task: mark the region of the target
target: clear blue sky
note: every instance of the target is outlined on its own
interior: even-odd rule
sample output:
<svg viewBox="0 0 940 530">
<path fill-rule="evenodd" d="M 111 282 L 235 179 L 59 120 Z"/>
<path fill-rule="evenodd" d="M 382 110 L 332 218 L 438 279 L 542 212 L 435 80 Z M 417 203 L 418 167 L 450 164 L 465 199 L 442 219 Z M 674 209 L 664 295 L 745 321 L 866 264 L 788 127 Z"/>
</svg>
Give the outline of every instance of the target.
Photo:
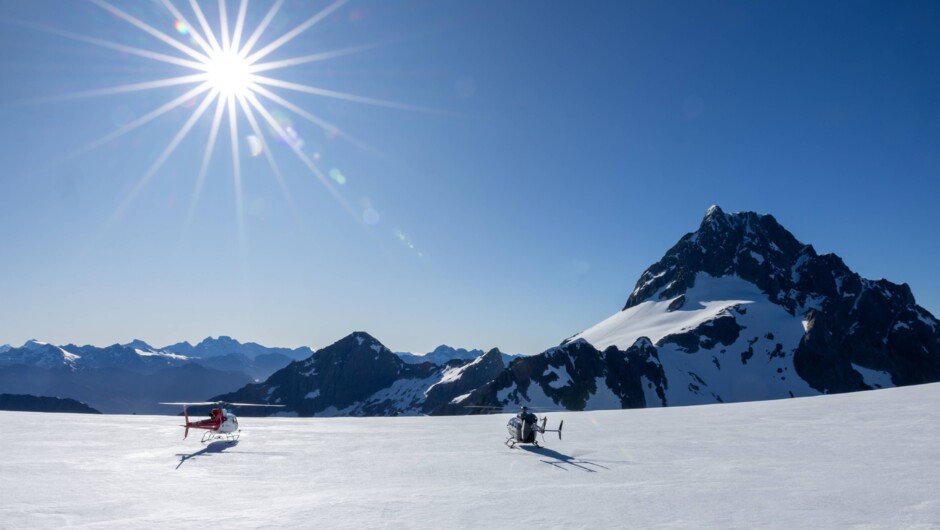
<svg viewBox="0 0 940 530">
<path fill-rule="evenodd" d="M 136 185 L 203 100 L 196 99 L 91 150 L 78 151 L 191 89 L 192 84 L 85 98 L 69 94 L 192 74 L 191 69 L 80 40 L 87 37 L 189 60 L 182 52 L 91 2 L 44 1 L 0 3 L 0 343 L 18 344 L 30 338 L 101 345 L 138 338 L 158 345 L 222 334 L 272 345 L 324 346 L 354 330 L 367 330 L 394 350 L 425 352 L 440 343 L 534 354 L 620 310 L 639 275 L 685 233 L 695 229 L 708 206 L 770 213 L 819 252 L 835 252 L 862 276 L 909 283 L 920 304 L 940 315 L 940 204 L 940 4 L 933 2 L 738 2 L 350 1 L 260 61 L 265 62 L 376 43 L 379 47 L 263 73 L 275 79 L 426 109 L 409 110 L 272 88 L 299 108 L 339 127 L 332 135 L 282 106 L 263 99 L 266 108 L 304 140 L 299 150 L 325 174 L 336 194 L 330 192 L 269 125 L 261 128 L 289 192 L 285 196 L 264 155 L 252 157 L 246 115 L 238 115 L 243 223 L 240 232 L 228 121 L 223 123 L 187 233 L 187 223 L 215 104 L 136 194 Z M 114 3 L 138 20 L 198 50 L 160 1 Z M 257 50 L 304 22 L 330 3 L 286 1 L 258 42 Z M 272 4 L 255 0 L 248 5 L 243 42 Z M 218 32 L 218 4 L 205 3 L 206 18 Z M 200 27 L 187 2 L 172 0 L 194 27 Z M 226 5 L 232 30 L 238 1 Z"/>
</svg>

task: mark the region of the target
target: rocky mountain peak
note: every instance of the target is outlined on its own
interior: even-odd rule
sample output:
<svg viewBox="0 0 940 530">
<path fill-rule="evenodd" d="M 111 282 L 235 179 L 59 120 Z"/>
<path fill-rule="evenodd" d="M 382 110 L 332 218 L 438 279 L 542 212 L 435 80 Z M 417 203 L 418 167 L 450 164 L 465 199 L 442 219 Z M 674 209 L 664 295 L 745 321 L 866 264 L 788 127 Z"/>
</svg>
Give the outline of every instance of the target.
<svg viewBox="0 0 940 530">
<path fill-rule="evenodd" d="M 137 339 L 135 339 L 130 342 L 122 346 L 132 349 L 137 349 L 145 351 L 156 351 L 153 347 L 144 341 Z"/>
<path fill-rule="evenodd" d="M 222 347 L 236 347 L 242 343 L 229 336 L 220 335 L 218 338 L 208 337 L 199 343 L 196 347 L 200 347 L 212 346 L 217 348 Z"/>
<path fill-rule="evenodd" d="M 909 287 L 882 279 L 869 281 L 851 270 L 837 254 L 819 254 L 812 246 L 799 241 L 772 216 L 752 212 L 726 213 L 716 205 L 709 209 L 696 231 L 686 234 L 640 277 L 622 310 L 572 338 L 587 338 L 595 347 L 629 348 L 639 336 L 648 335 L 652 344 L 640 349 L 669 353 L 662 358 L 673 382 L 666 389 L 671 404 L 749 400 L 880 388 L 940 380 L 940 323 L 927 310 L 917 305 Z M 747 382 L 761 380 L 760 386 Z"/>
<path fill-rule="evenodd" d="M 726 213 L 716 205 L 707 210 L 698 230 L 682 237 L 661 259 L 642 274 L 624 307 L 626 309 L 648 300 L 658 301 L 672 299 L 684 293 L 693 286 L 699 273 L 705 273 L 713 277 L 736 276 L 757 286 L 793 314 L 814 295 L 842 295 L 845 289 L 860 288 L 860 278 L 849 270 L 838 256 L 832 254 L 818 255 L 813 247 L 800 242 L 771 215 L 750 212 Z"/>
<path fill-rule="evenodd" d="M 30 339 L 24 343 L 21 347 L 22 349 L 31 350 L 35 350 L 50 348 L 50 344 L 45 342 L 39 341 L 35 339 Z"/>
</svg>

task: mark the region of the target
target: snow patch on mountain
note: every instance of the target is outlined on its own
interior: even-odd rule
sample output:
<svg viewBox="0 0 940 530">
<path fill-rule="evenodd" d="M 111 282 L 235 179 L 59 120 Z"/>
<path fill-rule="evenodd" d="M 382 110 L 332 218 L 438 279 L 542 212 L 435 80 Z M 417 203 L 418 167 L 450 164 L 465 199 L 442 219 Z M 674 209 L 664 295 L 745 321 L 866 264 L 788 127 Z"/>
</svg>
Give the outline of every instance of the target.
<svg viewBox="0 0 940 530">
<path fill-rule="evenodd" d="M 138 349 L 133 350 L 139 355 L 143 357 L 159 357 L 183 361 L 187 361 L 190 359 L 183 355 L 173 353 L 169 352 L 153 351 L 149 351 Z"/>
<path fill-rule="evenodd" d="M 640 383 L 644 396 L 646 407 L 657 407 L 662 405 L 662 402 L 656 390 L 656 385 L 647 377 L 644 375 L 640 377 Z"/>
<path fill-rule="evenodd" d="M 549 365 L 544 373 L 545 377 L 555 376 L 555 379 L 549 381 L 548 385 L 553 388 L 558 389 L 568 385 L 572 383 L 572 379 L 569 375 L 565 366 L 566 365 L 556 366 Z"/>
<path fill-rule="evenodd" d="M 44 342 L 34 339 L 30 339 L 24 343 L 21 347 L 23 349 L 34 350 L 42 348 L 49 345 L 49 343 Z"/>
<path fill-rule="evenodd" d="M 670 307 L 683 295 L 663 301 L 647 301 L 619 312 L 596 325 L 574 336 L 570 340 L 584 339 L 601 351 L 612 345 L 624 351 L 639 338 L 645 336 L 655 343 L 665 336 L 695 328 L 705 322 L 713 319 L 737 306 L 752 304 L 759 301 L 767 301 L 767 297 L 754 285 L 736 276 L 713 277 L 701 271 L 696 277 L 695 287 L 686 292 L 684 303 L 681 309 L 670 311 Z"/>
<path fill-rule="evenodd" d="M 853 369 L 862 375 L 865 384 L 872 388 L 890 388 L 894 386 L 889 373 L 882 371 L 875 370 L 863 367 L 853 363 L 851 365 Z"/>
<path fill-rule="evenodd" d="M 559 406 L 553 399 L 546 395 L 540 386 L 533 382 L 523 389 L 514 384 L 511 386 L 501 390 L 497 394 L 497 399 L 499 403 L 504 403 L 508 405 L 524 405 L 550 409 L 558 408 Z"/>
<path fill-rule="evenodd" d="M 458 380 L 463 373 L 475 366 L 480 364 L 484 358 L 482 355 L 472 361 L 461 366 L 453 367 L 446 367 L 438 378 L 440 379 L 428 388 L 427 391 L 429 391 L 438 384 L 443 383 L 447 383 Z"/>
<path fill-rule="evenodd" d="M 666 398 L 669 406 L 815 395 L 819 393 L 796 375 L 792 355 L 804 335 L 807 324 L 802 317 L 791 315 L 783 306 L 775 304 L 755 285 L 736 276 L 714 277 L 699 271 L 693 286 L 684 293 L 684 303 L 680 309 L 669 310 L 678 297 L 659 302 L 647 301 L 627 309 L 574 337 L 587 340 L 600 350 L 612 345 L 624 350 L 643 334 L 655 342 L 668 384 Z M 648 405 L 660 402 L 654 398 L 648 381 L 643 386 Z M 731 331 L 715 331 L 726 317 Z M 808 299 L 807 305 L 816 306 L 816 299 Z"/>
<path fill-rule="evenodd" d="M 375 393 L 353 409 L 372 409 L 379 407 L 384 409 L 395 410 L 395 415 L 423 415 L 421 408 L 424 402 L 425 395 L 429 388 L 440 381 L 440 373 L 436 373 L 426 378 L 420 379 L 399 379 L 393 382 L 392 385 Z"/>
<path fill-rule="evenodd" d="M 73 365 L 77 360 L 81 359 L 81 356 L 70 352 L 60 347 L 55 347 L 63 354 L 63 360 L 68 364 Z"/>
</svg>

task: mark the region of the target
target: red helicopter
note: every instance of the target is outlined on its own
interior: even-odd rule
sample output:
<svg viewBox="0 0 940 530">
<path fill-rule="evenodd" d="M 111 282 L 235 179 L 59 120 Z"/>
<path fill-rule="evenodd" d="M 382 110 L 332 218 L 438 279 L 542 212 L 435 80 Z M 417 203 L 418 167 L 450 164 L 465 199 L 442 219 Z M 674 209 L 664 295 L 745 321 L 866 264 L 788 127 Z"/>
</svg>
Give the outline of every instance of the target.
<svg viewBox="0 0 940 530">
<path fill-rule="evenodd" d="M 190 428 L 206 430 L 200 443 L 205 443 L 220 440 L 232 442 L 237 440 L 240 434 L 240 429 L 236 415 L 224 407 L 230 406 L 253 407 L 284 407 L 284 405 L 254 404 L 244 403 L 232 403 L 217 401 L 215 402 L 160 402 L 164 405 L 182 405 L 185 421 L 184 440 L 187 436 Z M 187 410 L 187 406 L 213 406 L 209 419 L 190 421 Z"/>
</svg>

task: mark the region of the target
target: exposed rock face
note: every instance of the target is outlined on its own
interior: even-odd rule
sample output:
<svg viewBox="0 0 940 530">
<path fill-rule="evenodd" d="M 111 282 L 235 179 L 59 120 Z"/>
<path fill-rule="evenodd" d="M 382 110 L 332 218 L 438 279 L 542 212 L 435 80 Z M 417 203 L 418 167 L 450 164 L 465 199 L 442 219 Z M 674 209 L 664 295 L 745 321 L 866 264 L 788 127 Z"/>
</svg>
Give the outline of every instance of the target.
<svg viewBox="0 0 940 530">
<path fill-rule="evenodd" d="M 466 364 L 454 366 L 442 376 L 442 381 L 431 386 L 425 393 L 426 399 L 422 409 L 425 413 L 429 413 L 459 397 L 467 394 L 484 385 L 499 375 L 505 368 L 503 361 L 503 356 L 498 349 L 493 349 L 471 362 Z"/>
<path fill-rule="evenodd" d="M 519 358 L 493 380 L 463 398 L 434 409 L 433 414 L 471 414 L 489 411 L 487 407 L 509 410 L 523 404 L 556 409 L 581 410 L 600 408 L 634 408 L 666 404 L 663 389 L 665 381 L 656 351 L 648 339 L 642 338 L 624 352 L 612 347 L 602 353 L 583 340 L 571 342 L 534 356 Z"/>
</svg>

